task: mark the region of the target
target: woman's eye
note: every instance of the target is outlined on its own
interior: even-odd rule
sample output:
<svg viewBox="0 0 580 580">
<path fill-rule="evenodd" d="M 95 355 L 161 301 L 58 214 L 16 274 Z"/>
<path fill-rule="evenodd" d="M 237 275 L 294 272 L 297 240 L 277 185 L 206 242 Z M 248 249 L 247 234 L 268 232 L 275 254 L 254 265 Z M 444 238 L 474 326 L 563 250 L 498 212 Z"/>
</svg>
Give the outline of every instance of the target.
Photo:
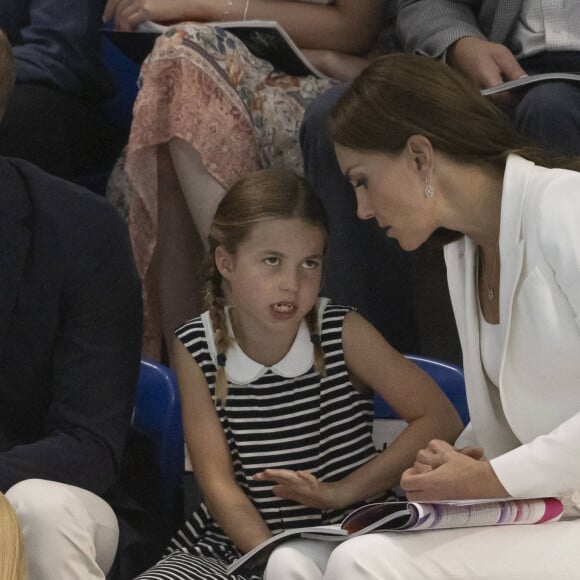
<svg viewBox="0 0 580 580">
<path fill-rule="evenodd" d="M 356 189 L 360 187 L 367 187 L 367 182 L 366 178 L 362 178 L 362 177 L 353 181 L 352 184 L 353 188 Z"/>
<path fill-rule="evenodd" d="M 270 266 L 275 266 L 279 265 L 280 261 L 281 260 L 277 257 L 272 256 L 270 257 L 266 257 L 263 262 Z"/>
<path fill-rule="evenodd" d="M 313 269 L 318 267 L 319 266 L 319 262 L 316 260 L 305 260 L 302 264 L 305 269 Z"/>
</svg>

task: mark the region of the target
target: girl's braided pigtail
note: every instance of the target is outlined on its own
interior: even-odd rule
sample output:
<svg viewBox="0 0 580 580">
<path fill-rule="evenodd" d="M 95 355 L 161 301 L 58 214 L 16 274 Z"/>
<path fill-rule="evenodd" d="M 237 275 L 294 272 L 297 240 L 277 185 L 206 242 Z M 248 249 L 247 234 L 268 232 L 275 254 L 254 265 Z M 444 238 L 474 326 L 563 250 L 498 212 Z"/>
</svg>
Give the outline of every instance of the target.
<svg viewBox="0 0 580 580">
<path fill-rule="evenodd" d="M 321 377 L 326 376 L 326 371 L 324 357 L 324 352 L 321 343 L 321 338 L 320 329 L 318 323 L 318 309 L 316 305 L 307 313 L 305 318 L 310 334 L 311 340 L 314 346 L 314 365 L 317 372 Z"/>
<path fill-rule="evenodd" d="M 216 406 L 224 406 L 227 396 L 228 388 L 227 377 L 225 372 L 226 354 L 230 341 L 227 329 L 225 310 L 225 298 L 222 287 L 222 278 L 213 260 L 209 265 L 204 297 L 205 307 L 209 311 L 210 317 L 214 331 L 214 337 L 217 354 L 217 369 L 215 383 L 215 392 Z"/>
</svg>

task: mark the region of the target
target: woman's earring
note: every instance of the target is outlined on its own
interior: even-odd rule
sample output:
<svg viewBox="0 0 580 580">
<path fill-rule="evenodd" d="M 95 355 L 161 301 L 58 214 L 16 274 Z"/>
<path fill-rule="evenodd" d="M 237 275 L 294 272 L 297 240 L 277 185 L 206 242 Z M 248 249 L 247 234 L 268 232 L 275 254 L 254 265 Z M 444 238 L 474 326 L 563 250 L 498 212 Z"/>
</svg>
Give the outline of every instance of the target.
<svg viewBox="0 0 580 580">
<path fill-rule="evenodd" d="M 425 187 L 424 190 L 424 194 L 426 198 L 432 198 L 434 194 L 435 191 L 433 186 L 426 181 Z"/>
</svg>

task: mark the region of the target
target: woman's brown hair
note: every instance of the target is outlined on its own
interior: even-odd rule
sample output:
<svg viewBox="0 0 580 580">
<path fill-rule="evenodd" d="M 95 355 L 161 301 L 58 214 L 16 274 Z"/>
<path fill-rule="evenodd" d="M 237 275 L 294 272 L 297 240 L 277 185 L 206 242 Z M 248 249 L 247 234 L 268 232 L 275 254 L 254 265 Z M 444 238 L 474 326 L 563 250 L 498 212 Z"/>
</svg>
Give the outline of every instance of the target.
<svg viewBox="0 0 580 580">
<path fill-rule="evenodd" d="M 479 92 L 472 83 L 446 64 L 424 56 L 405 54 L 389 54 L 374 60 L 352 84 L 336 103 L 329 116 L 328 129 L 331 138 L 334 142 L 351 149 L 397 153 L 403 149 L 409 137 L 416 134 L 427 137 L 435 149 L 458 161 L 471 164 L 503 166 L 509 154 L 516 154 L 545 167 L 558 167 L 580 171 L 580 158 L 551 154 L 532 144 L 517 132 L 505 114 Z M 440 237 L 440 241 L 449 241 L 460 234 L 439 230 L 434 237 Z"/>
<path fill-rule="evenodd" d="M 209 234 L 209 253 L 206 271 L 205 306 L 209 311 L 213 327 L 218 360 L 215 389 L 216 403 L 224 403 L 227 396 L 227 381 L 224 368 L 225 356 L 231 340 L 228 333 L 225 314 L 226 300 L 222 285 L 223 281 L 215 263 L 215 251 L 218 246 L 222 246 L 231 254 L 235 254 L 241 243 L 247 239 L 255 225 L 269 220 L 299 218 L 328 232 L 327 216 L 322 203 L 307 180 L 290 171 L 274 169 L 248 174 L 232 186 L 218 206 Z M 315 307 L 307 314 L 306 319 L 315 348 L 315 368 L 320 374 L 324 374 L 324 360 L 319 333 L 317 308 Z"/>
</svg>

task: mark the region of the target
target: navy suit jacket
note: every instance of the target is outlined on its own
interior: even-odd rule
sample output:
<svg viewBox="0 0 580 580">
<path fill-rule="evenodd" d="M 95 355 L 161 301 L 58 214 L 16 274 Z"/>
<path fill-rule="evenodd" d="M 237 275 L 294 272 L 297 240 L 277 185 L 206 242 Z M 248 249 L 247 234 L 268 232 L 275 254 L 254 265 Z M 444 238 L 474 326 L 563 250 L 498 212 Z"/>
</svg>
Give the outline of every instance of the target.
<svg viewBox="0 0 580 580">
<path fill-rule="evenodd" d="M 18 83 L 41 84 L 66 92 L 75 94 L 86 93 L 97 98 L 108 95 L 111 91 L 111 82 L 101 62 L 99 54 L 99 30 L 102 25 L 102 15 L 106 0 L 0 0 L 0 26 L 7 35 L 12 45 L 16 63 L 16 77 Z"/>
<path fill-rule="evenodd" d="M 4 492 L 17 482 L 30 478 L 40 478 L 72 484 L 102 495 L 112 487 L 117 478 L 128 431 L 139 367 L 142 325 L 140 283 L 134 266 L 126 224 L 107 201 L 72 184 L 49 175 L 25 161 L 0 158 L 0 491 Z"/>
</svg>

